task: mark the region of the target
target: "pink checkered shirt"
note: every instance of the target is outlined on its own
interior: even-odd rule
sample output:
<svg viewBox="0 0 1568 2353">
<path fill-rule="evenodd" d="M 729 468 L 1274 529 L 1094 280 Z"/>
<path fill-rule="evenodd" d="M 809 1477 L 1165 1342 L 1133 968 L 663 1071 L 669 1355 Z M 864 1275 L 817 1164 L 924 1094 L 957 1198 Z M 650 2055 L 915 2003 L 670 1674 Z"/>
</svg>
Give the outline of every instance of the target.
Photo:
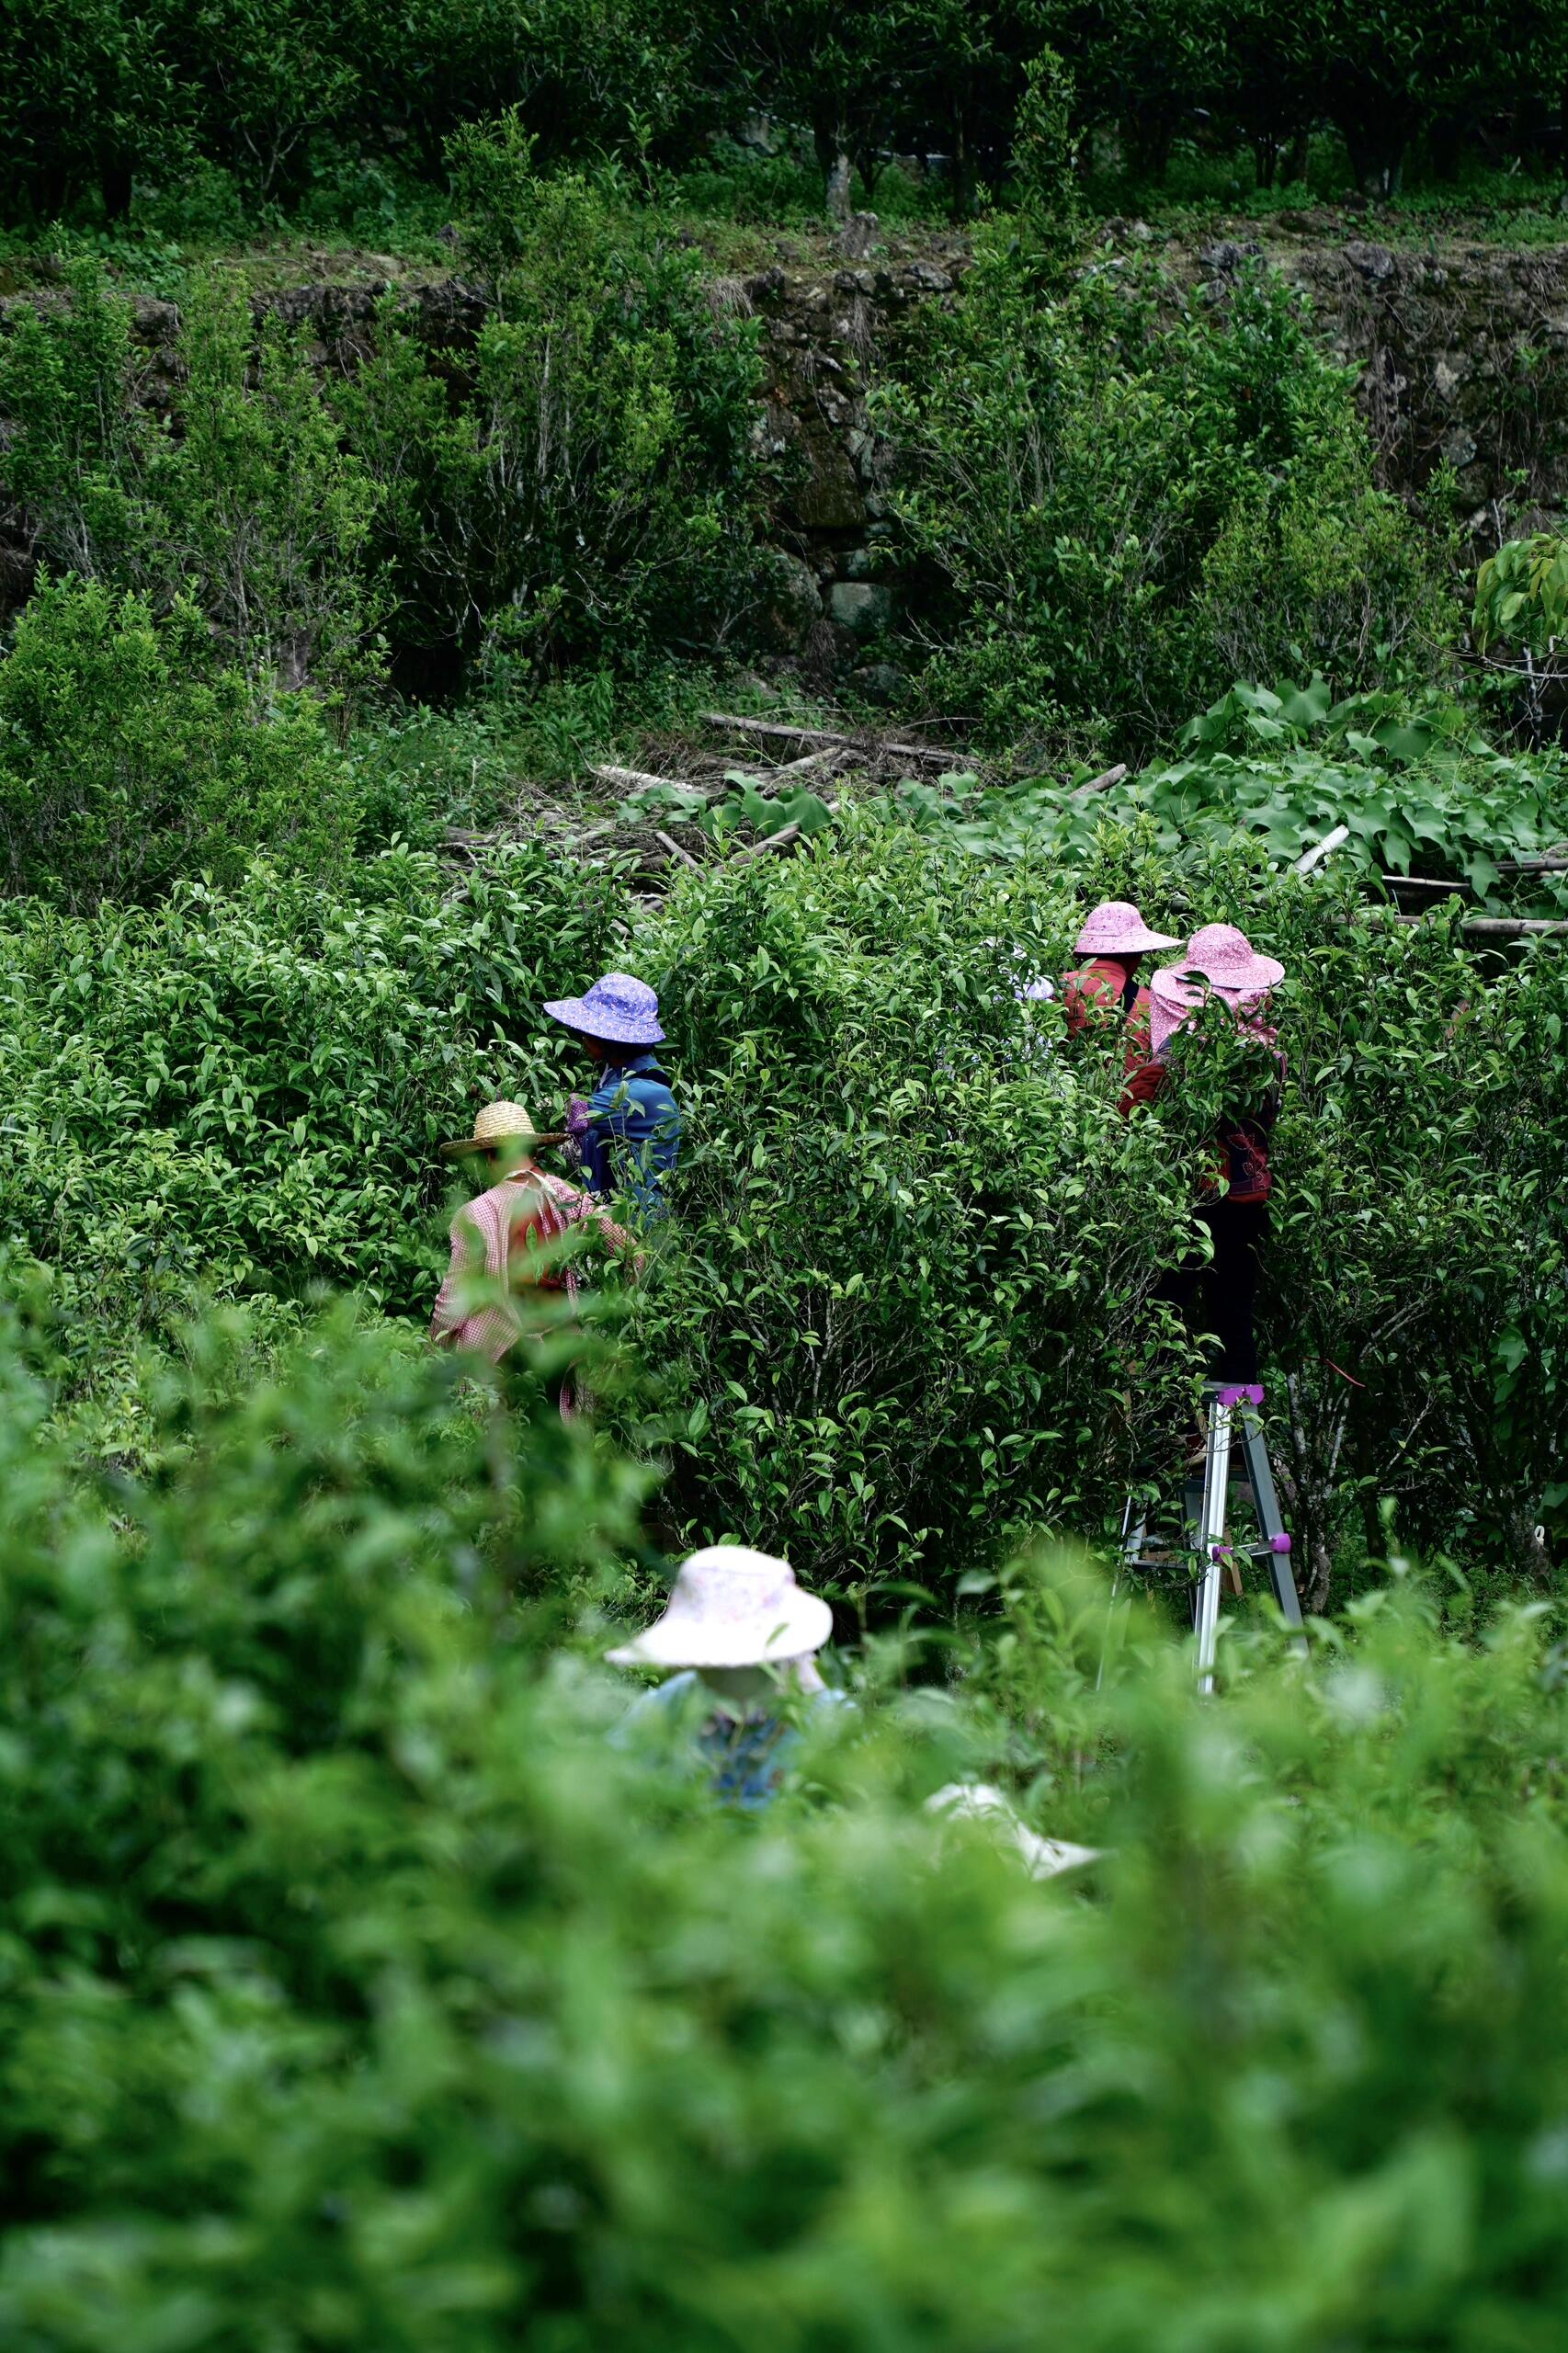
<svg viewBox="0 0 1568 2353">
<path fill-rule="evenodd" d="M 522 1302 L 528 1291 L 566 1292 L 574 1302 L 578 1285 L 573 1268 L 545 1262 L 540 1255 L 579 1224 L 595 1223 L 610 1248 L 622 1252 L 630 1246 L 628 1235 L 582 1190 L 525 1159 L 512 1175 L 464 1206 L 451 1222 L 451 1261 L 432 1314 L 431 1339 L 437 1344 L 473 1348 L 497 1362 L 528 1327 Z M 507 1302 L 470 1309 L 460 1296 L 481 1275 L 507 1288 Z"/>
</svg>

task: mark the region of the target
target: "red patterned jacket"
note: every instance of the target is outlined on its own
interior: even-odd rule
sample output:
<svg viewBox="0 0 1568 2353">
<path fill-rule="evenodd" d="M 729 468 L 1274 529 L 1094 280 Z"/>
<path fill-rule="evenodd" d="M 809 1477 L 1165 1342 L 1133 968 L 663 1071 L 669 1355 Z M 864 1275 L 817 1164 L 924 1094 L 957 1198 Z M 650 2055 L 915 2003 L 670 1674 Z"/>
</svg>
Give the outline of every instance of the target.
<svg viewBox="0 0 1568 2353">
<path fill-rule="evenodd" d="M 1216 1131 L 1217 1153 L 1212 1176 L 1201 1187 L 1201 1199 L 1216 1199 L 1220 1181 L 1227 1181 L 1226 1199 L 1238 1205 L 1267 1202 L 1273 1189 L 1268 1144 L 1277 1120 L 1287 1068 L 1285 1056 L 1272 1047 L 1273 1031 L 1256 1031 L 1259 1041 L 1268 1044 L 1278 1074 L 1256 1112 L 1222 1120 Z M 1147 1057 L 1131 1073 L 1119 1107 L 1126 1117 L 1136 1105 L 1151 1103 L 1165 1085 L 1169 1074 L 1164 1049 Z"/>
<path fill-rule="evenodd" d="M 1126 1021 L 1127 1068 L 1130 1073 L 1149 1057 L 1151 1002 L 1148 989 L 1138 983 L 1120 960 L 1104 955 L 1062 976 L 1062 986 L 1069 1034 L 1077 1035 L 1092 1024 L 1096 1026 L 1121 1017 Z"/>
</svg>

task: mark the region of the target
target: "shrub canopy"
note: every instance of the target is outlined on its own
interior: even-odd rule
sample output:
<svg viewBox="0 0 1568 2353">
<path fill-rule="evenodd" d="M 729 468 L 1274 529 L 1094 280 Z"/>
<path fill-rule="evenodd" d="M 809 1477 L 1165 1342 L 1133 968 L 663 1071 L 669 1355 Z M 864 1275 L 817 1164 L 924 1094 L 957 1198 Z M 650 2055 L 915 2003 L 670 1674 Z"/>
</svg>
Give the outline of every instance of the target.
<svg viewBox="0 0 1568 2353">
<path fill-rule="evenodd" d="M 0 1600 L 1 1847 L 0 2144 L 9 2187 L 0 2333 L 19 2353 L 206 2352 L 245 2342 L 481 2353 L 528 2341 L 573 2353 L 622 2341 L 654 2348 L 1035 2347 L 1042 2309 L 1087 2353 L 1133 2353 L 1157 2310 L 1205 2342 L 1309 2353 L 1333 2336 L 1549 2352 L 1567 2290 L 1556 2158 L 1568 2082 L 1557 2038 L 1568 1907 L 1561 1781 L 1565 1682 L 1540 1617 L 1506 1612 L 1483 1643 L 1455 1640 L 1408 1587 L 1370 1598 L 1301 1666 L 1268 1643 L 1228 1638 L 1223 1706 L 1196 1700 L 1183 1663 L 1134 1620 L 1095 1688 L 1106 1605 L 1042 1562 L 1013 1570 L 996 1640 L 946 1692 L 868 1689 L 762 1822 L 717 1811 L 696 1785 L 608 1741 L 627 1692 L 541 1643 L 629 1529 L 627 1475 L 536 1395 L 489 1421 L 412 1336 L 338 1311 L 223 1404 L 233 1328 L 188 1336 L 191 1371 L 151 1392 L 166 1467 L 94 1493 L 38 1428 L 42 1402 L 6 1333 L 0 1364 L 8 1562 Z M 1004 1777 L 1036 1822 L 1112 1850 L 1085 1892 L 1032 1884 L 977 1825 L 941 1830 L 921 1800 L 960 1769 Z"/>
</svg>

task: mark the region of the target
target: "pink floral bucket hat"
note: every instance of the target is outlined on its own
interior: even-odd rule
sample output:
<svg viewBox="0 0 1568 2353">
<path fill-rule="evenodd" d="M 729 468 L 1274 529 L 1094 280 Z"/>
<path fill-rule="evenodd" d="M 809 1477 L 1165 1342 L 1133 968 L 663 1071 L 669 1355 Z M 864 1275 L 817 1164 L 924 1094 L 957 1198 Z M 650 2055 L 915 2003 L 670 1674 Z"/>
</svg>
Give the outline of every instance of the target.
<svg viewBox="0 0 1568 2353">
<path fill-rule="evenodd" d="M 721 1544 L 700 1549 L 681 1563 L 664 1615 L 642 1633 L 607 1653 L 609 1664 L 670 1668 L 739 1668 L 796 1661 L 813 1654 L 827 1641 L 832 1630 L 832 1611 L 827 1602 L 802 1590 L 788 1562 L 743 1546 Z"/>
<path fill-rule="evenodd" d="M 1139 909 L 1130 902 L 1102 902 L 1090 912 L 1075 941 L 1075 952 L 1091 955 L 1131 955 L 1164 949 L 1179 944 L 1174 938 L 1155 932 L 1144 924 Z"/>
<path fill-rule="evenodd" d="M 1233 926 L 1218 922 L 1202 927 L 1187 942 L 1186 963 L 1199 972 L 1232 1006 L 1261 995 L 1284 979 L 1285 967 L 1277 961 L 1255 950 L 1242 930 Z"/>
<path fill-rule="evenodd" d="M 1153 974 L 1150 984 L 1151 1005 L 1150 1033 L 1152 1051 L 1158 1057 L 1165 1044 L 1206 1002 L 1210 992 L 1206 976 L 1187 965 L 1164 967 Z"/>
</svg>

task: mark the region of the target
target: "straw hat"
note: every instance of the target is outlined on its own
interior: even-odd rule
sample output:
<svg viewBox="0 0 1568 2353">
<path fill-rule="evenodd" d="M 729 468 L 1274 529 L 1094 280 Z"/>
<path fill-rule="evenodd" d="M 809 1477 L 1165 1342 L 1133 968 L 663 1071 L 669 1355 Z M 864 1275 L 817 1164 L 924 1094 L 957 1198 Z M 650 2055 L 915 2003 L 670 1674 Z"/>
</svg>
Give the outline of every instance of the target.
<svg viewBox="0 0 1568 2353">
<path fill-rule="evenodd" d="M 658 999 L 651 986 L 632 976 L 612 972 L 600 977 L 583 996 L 545 1002 L 544 1013 L 572 1030 L 600 1041 L 645 1048 L 665 1042 L 665 1035 L 658 1022 Z"/>
<path fill-rule="evenodd" d="M 1170 948 L 1179 944 L 1174 938 L 1153 931 L 1145 924 L 1138 909 L 1131 902 L 1102 902 L 1090 912 L 1075 941 L 1075 952 L 1089 954 L 1131 955 Z"/>
<path fill-rule="evenodd" d="M 1255 950 L 1244 934 L 1238 927 L 1219 922 L 1204 926 L 1187 941 L 1186 962 L 1202 972 L 1214 987 L 1231 1002 L 1259 996 L 1284 978 L 1284 965 Z"/>
<path fill-rule="evenodd" d="M 830 1638 L 833 1617 L 828 1603 L 801 1590 L 789 1563 L 747 1547 L 720 1543 L 696 1552 L 680 1565 L 664 1616 L 637 1637 L 606 1653 L 609 1662 L 618 1665 L 651 1665 L 670 1668 L 739 1668 L 795 1661 L 814 1653 Z"/>
<path fill-rule="evenodd" d="M 1151 1049 L 1157 1056 L 1170 1039 L 1207 1000 L 1210 986 L 1203 974 L 1187 966 L 1168 966 L 1154 972 L 1150 983 L 1151 1005 L 1150 1033 Z"/>
<path fill-rule="evenodd" d="M 538 1132 L 527 1109 L 514 1102 L 501 1100 L 483 1106 L 476 1115 L 472 1136 L 441 1144 L 440 1153 L 444 1159 L 452 1160 L 490 1151 L 510 1141 L 540 1148 L 562 1142 L 565 1131 Z"/>
</svg>

